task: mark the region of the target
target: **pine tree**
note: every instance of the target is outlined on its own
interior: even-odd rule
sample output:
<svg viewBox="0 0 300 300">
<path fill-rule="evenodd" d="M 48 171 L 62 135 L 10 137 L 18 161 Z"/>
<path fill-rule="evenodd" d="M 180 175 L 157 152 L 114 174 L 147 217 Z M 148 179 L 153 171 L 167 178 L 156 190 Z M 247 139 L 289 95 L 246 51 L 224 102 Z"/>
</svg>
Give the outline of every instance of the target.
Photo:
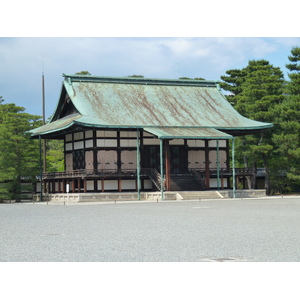
<svg viewBox="0 0 300 300">
<path fill-rule="evenodd" d="M 299 169 L 300 161 L 300 91 L 300 47 L 294 47 L 291 51 L 291 55 L 287 57 L 291 63 L 285 65 L 290 72 L 288 75 L 290 80 L 286 83 L 286 96 L 281 106 L 276 109 L 276 122 L 279 124 L 280 132 L 274 136 L 273 140 L 278 147 L 278 154 L 280 155 L 282 164 L 282 173 L 286 174 L 287 179 L 289 180 L 289 184 L 295 184 L 299 186 L 300 180 L 300 173 Z"/>
<path fill-rule="evenodd" d="M 265 60 L 253 60 L 248 62 L 248 66 L 240 70 L 230 70 L 225 73 L 232 75 L 229 77 L 221 77 L 232 85 L 223 84 L 222 87 L 232 92 L 233 94 L 229 101 L 233 100 L 235 109 L 245 117 L 259 121 L 272 123 L 274 118 L 274 113 L 273 109 L 283 101 L 283 90 L 284 82 L 283 75 L 280 68 L 275 67 Z M 275 129 L 258 134 L 245 136 L 238 138 L 236 145 L 237 159 L 240 165 L 244 164 L 245 167 L 251 167 L 256 168 L 263 165 L 266 171 L 265 189 L 268 194 L 271 193 L 270 170 L 270 160 L 272 157 L 274 146 L 272 139 L 272 135 Z M 248 185 L 250 188 L 250 181 Z"/>
<path fill-rule="evenodd" d="M 29 130 L 41 125 L 40 118 L 41 117 L 28 114 L 24 112 L 25 108 L 17 106 L 14 104 L 0 104 L 0 183 L 0 198 L 5 199 L 13 199 L 20 200 L 21 196 L 21 181 L 25 179 L 31 182 L 36 182 L 36 177 L 39 173 L 39 146 L 38 141 L 30 140 Z"/>
<path fill-rule="evenodd" d="M 220 82 L 220 87 L 225 90 L 231 92 L 229 93 L 231 94 L 226 96 L 227 100 L 234 106 L 235 106 L 236 102 L 234 98 L 242 92 L 242 84 L 244 83 L 247 73 L 244 69 L 242 70 L 236 69 L 234 69 L 226 71 L 226 74 L 230 76 L 223 76 L 219 77 L 225 82 Z"/>
</svg>

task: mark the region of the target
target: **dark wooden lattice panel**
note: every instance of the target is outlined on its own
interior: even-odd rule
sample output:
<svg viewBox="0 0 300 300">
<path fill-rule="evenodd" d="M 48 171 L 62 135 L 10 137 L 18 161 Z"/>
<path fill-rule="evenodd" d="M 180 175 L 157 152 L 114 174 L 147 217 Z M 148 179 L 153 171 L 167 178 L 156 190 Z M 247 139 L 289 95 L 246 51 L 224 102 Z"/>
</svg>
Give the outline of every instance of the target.
<svg viewBox="0 0 300 300">
<path fill-rule="evenodd" d="M 81 169 L 85 169 L 85 162 L 84 151 L 82 150 L 78 150 L 73 152 L 73 169 L 76 170 Z"/>
</svg>

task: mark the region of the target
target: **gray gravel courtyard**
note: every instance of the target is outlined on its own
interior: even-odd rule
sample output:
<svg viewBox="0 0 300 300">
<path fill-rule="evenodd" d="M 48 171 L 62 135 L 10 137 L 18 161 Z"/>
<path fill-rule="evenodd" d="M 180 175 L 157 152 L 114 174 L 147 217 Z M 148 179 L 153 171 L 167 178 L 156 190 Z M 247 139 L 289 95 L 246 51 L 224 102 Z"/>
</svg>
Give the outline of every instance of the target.
<svg viewBox="0 0 300 300">
<path fill-rule="evenodd" d="M 207 262 L 211 261 L 248 262 L 300 262 L 300 197 L 275 198 L 231 200 L 190 201 L 123 203 L 101 203 L 58 205 L 42 203 L 0 204 L 0 261 L 5 262 Z"/>
</svg>

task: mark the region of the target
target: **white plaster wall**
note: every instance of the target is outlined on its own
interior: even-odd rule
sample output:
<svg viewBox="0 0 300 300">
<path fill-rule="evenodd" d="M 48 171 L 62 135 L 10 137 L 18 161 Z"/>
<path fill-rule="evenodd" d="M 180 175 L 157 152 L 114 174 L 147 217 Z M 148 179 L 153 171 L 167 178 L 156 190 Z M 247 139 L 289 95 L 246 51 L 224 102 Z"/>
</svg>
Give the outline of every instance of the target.
<svg viewBox="0 0 300 300">
<path fill-rule="evenodd" d="M 104 180 L 104 189 L 107 190 L 118 190 L 118 180 Z"/>
<path fill-rule="evenodd" d="M 94 181 L 92 181 L 88 180 L 86 183 L 87 190 L 89 191 L 93 191 L 94 189 Z"/>
<path fill-rule="evenodd" d="M 147 189 L 152 189 L 152 181 L 147 179 L 145 180 L 144 181 L 144 188 Z"/>
<path fill-rule="evenodd" d="M 136 180 L 122 180 L 122 190 L 127 190 L 125 189 L 129 190 L 130 188 L 130 190 L 135 189 L 136 186 L 135 181 Z"/>
<path fill-rule="evenodd" d="M 217 188 L 217 178 L 210 178 L 210 188 Z M 227 188 L 227 179 L 224 179 L 223 182 L 223 187 L 226 188 Z M 220 190 L 222 185 L 221 181 L 221 178 L 220 176 L 219 186 Z"/>
</svg>

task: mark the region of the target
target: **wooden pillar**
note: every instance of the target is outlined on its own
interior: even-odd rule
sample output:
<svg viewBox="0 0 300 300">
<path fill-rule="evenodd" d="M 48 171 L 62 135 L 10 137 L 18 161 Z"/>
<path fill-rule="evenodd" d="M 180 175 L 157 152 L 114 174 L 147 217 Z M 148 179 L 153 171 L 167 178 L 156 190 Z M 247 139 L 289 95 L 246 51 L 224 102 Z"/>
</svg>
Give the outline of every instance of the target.
<svg viewBox="0 0 300 300">
<path fill-rule="evenodd" d="M 224 178 L 222 173 L 221 175 L 221 188 L 223 191 L 224 187 Z"/>
<path fill-rule="evenodd" d="M 72 182 L 72 193 L 75 193 L 75 179 L 73 179 Z"/>
<path fill-rule="evenodd" d="M 122 190 L 122 182 L 121 178 L 118 178 L 118 192 L 121 192 Z"/>
<path fill-rule="evenodd" d="M 232 173 L 233 183 L 233 198 L 236 198 L 236 180 L 235 176 L 236 178 L 235 169 L 235 141 L 233 137 L 232 142 L 232 169 L 233 175 Z"/>
<path fill-rule="evenodd" d="M 97 133 L 95 129 L 93 131 L 93 169 L 96 170 L 98 169 L 97 152 L 98 152 L 97 145 L 97 138 L 96 133 Z"/>
<path fill-rule="evenodd" d="M 101 181 L 101 187 L 103 193 L 104 191 L 104 178 L 102 178 Z"/>
<path fill-rule="evenodd" d="M 137 174 L 136 181 L 137 179 L 137 184 L 138 200 L 140 200 L 141 184 L 140 173 L 141 169 L 140 164 L 141 166 L 140 153 L 140 131 L 141 130 L 137 129 L 137 156 L 136 154 L 137 162 Z"/>
<path fill-rule="evenodd" d="M 58 183 L 58 193 L 61 193 L 61 181 L 59 178 Z"/>
<path fill-rule="evenodd" d="M 66 186 L 65 188 L 66 182 L 63 178 L 62 183 L 62 193 L 65 193 L 66 191 Z"/>
<path fill-rule="evenodd" d="M 87 181 L 85 177 L 83 182 L 84 184 L 84 193 L 88 192 L 87 191 Z"/>
<path fill-rule="evenodd" d="M 160 139 L 160 170 L 161 180 L 160 184 L 161 188 L 161 200 L 164 200 L 164 181 L 163 164 L 163 141 L 164 140 Z"/>
<path fill-rule="evenodd" d="M 47 191 L 47 180 L 44 180 L 43 188 L 43 192 L 46 193 Z"/>
<path fill-rule="evenodd" d="M 210 170 L 209 153 L 209 147 L 208 142 L 210 141 L 206 140 L 205 141 L 205 175 L 206 189 L 210 189 Z"/>
<path fill-rule="evenodd" d="M 117 134 L 117 170 L 120 171 L 122 167 L 121 153 L 120 138 L 120 132 L 118 129 Z"/>
<path fill-rule="evenodd" d="M 78 182 L 78 193 L 82 192 L 81 191 L 81 180 L 79 177 Z"/>
<path fill-rule="evenodd" d="M 170 191 L 170 153 L 169 140 L 165 140 L 165 158 L 166 174 L 166 190 L 169 191 Z"/>
</svg>

